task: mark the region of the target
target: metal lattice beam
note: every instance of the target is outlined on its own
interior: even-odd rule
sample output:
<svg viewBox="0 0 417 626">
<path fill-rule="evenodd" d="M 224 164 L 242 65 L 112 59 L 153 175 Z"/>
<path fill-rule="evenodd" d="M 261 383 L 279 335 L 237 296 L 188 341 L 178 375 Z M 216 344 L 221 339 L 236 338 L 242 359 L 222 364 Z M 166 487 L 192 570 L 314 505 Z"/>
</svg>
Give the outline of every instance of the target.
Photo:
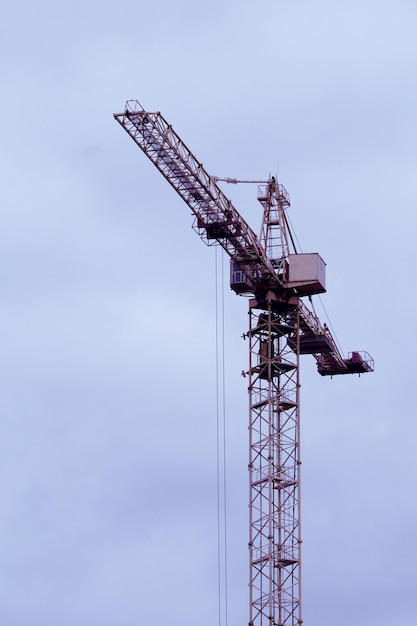
<svg viewBox="0 0 417 626">
<path fill-rule="evenodd" d="M 277 311 L 270 305 L 264 310 L 256 308 L 250 309 L 250 364 L 249 375 L 250 421 L 249 467 L 250 483 L 250 531 L 249 542 L 250 564 L 250 626 L 293 626 L 301 623 L 300 586 L 301 575 L 299 489 L 300 482 L 299 435 L 299 350 L 294 350 L 294 341 L 298 344 L 298 315 L 296 307 L 281 305 Z"/>
<path fill-rule="evenodd" d="M 367 353 L 352 352 L 346 360 L 340 352 L 328 327 L 300 299 L 305 296 L 324 292 L 325 286 L 321 276 L 308 273 L 293 279 L 291 268 L 300 268 L 298 255 L 285 213 L 290 201 L 287 193 L 274 177 L 258 188 L 258 198 L 263 208 L 262 232 L 259 239 L 215 182 L 219 179 L 210 176 L 160 113 L 146 112 L 137 101 L 127 101 L 124 113 L 114 114 L 116 119 L 191 209 L 195 217 L 193 227 L 206 244 L 219 243 L 232 259 L 231 287 L 239 294 L 253 294 L 249 307 L 250 327 L 248 334 L 250 347 L 249 386 L 250 410 L 249 436 L 250 526 L 249 546 L 250 564 L 250 626 L 301 626 L 301 571 L 299 405 L 299 354 L 311 354 L 316 359 L 319 373 L 324 376 L 373 371 L 373 361 Z"/>
<path fill-rule="evenodd" d="M 279 282 L 274 269 L 256 235 L 215 182 L 160 113 L 145 112 L 137 101 L 128 101 L 125 112 L 113 115 L 154 164 L 191 209 L 195 216 L 194 228 L 207 244 L 218 242 L 243 270 L 252 284 L 267 284 L 278 286 Z"/>
</svg>

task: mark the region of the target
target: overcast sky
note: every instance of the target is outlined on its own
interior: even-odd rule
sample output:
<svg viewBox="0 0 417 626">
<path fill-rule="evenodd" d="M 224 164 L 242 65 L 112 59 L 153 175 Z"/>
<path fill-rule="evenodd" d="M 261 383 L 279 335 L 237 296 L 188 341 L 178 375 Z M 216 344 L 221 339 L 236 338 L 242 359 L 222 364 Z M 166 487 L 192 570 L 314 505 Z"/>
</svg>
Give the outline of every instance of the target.
<svg viewBox="0 0 417 626">
<path fill-rule="evenodd" d="M 216 0 L 203 4 L 188 0 L 123 3 L 87 0 L 16 0 L 3 6 L 0 33 L 2 90 L 0 296 L 1 341 L 0 500 L 0 622 L 6 626 L 101 626 L 155 624 L 211 626 L 218 623 L 216 472 L 216 255 L 191 229 L 190 211 L 112 117 L 130 98 L 138 99 L 146 110 L 161 112 L 212 175 L 253 179 L 276 173 L 291 195 L 290 219 L 304 252 L 319 252 L 327 264 L 327 293 L 321 298 L 343 350 L 367 350 L 375 359 L 375 373 L 360 377 L 321 378 L 308 355 L 302 361 L 303 553 L 304 620 L 307 626 L 414 626 L 417 622 L 417 503 L 415 350 L 416 288 L 416 117 L 417 5 L 410 0 L 352 0 L 348 2 L 293 0 Z M 225 288 L 225 365 L 226 369 L 228 626 L 240 626 L 248 621 L 247 383 L 239 374 L 247 365 L 247 343 L 240 338 L 247 326 L 247 301 Z M 258 233 L 261 215 L 254 186 L 223 188 Z M 318 301 L 317 312 L 327 321 Z"/>
</svg>

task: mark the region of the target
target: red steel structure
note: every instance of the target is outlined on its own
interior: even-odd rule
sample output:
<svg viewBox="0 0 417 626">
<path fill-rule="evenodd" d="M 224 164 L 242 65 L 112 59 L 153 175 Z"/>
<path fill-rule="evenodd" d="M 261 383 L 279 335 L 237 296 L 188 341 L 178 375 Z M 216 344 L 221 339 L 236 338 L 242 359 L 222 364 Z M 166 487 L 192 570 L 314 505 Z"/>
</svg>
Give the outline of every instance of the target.
<svg viewBox="0 0 417 626">
<path fill-rule="evenodd" d="M 373 359 L 365 352 L 355 351 L 343 358 L 329 329 L 302 300 L 325 291 L 325 264 L 318 254 L 301 254 L 297 252 L 286 215 L 290 202 L 285 188 L 273 177 L 258 186 L 258 199 L 263 209 L 261 236 L 257 236 L 218 186 L 218 178 L 210 176 L 159 112 L 148 112 L 136 101 L 127 101 L 124 113 L 114 114 L 115 118 L 144 152 L 194 213 L 193 227 L 206 244 L 219 244 L 231 258 L 231 287 L 237 294 L 249 296 L 249 368 L 246 373 L 249 381 L 249 596 L 249 626 L 293 626 L 302 625 L 301 582 L 300 481 L 299 361 L 302 354 L 312 354 L 316 361 L 318 371 L 323 377 L 352 373 L 362 374 L 373 371 Z"/>
</svg>

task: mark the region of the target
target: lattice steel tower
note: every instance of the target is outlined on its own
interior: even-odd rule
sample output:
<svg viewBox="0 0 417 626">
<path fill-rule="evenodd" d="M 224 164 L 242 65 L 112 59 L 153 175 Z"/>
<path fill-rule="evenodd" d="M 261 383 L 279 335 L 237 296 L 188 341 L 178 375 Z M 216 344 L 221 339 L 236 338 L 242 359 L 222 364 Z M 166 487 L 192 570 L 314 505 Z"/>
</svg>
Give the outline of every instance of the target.
<svg viewBox="0 0 417 626">
<path fill-rule="evenodd" d="M 249 368 L 246 373 L 249 381 L 249 486 L 250 492 L 249 515 L 249 626 L 297 626 L 302 624 L 301 588 L 300 475 L 299 362 L 301 354 L 312 354 L 317 363 L 318 372 L 324 376 L 373 371 L 373 359 L 365 352 L 351 352 L 346 359 L 341 354 L 328 328 L 301 299 L 325 292 L 325 264 L 319 254 L 298 254 L 286 217 L 286 210 L 290 204 L 286 190 L 273 176 L 258 187 L 258 199 L 263 208 L 261 235 L 257 236 L 217 185 L 218 178 L 210 176 L 159 112 L 146 112 L 137 101 L 128 101 L 123 113 L 113 115 L 192 210 L 195 217 L 193 227 L 207 245 L 219 243 L 231 258 L 231 287 L 237 294 L 249 295 Z"/>
</svg>

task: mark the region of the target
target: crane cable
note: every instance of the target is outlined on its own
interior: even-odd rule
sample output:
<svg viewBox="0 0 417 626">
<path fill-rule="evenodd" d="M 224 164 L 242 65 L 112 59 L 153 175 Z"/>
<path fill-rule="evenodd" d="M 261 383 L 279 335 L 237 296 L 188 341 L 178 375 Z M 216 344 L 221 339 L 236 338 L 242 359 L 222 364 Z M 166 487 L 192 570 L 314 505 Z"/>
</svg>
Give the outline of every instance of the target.
<svg viewBox="0 0 417 626">
<path fill-rule="evenodd" d="M 216 346 L 216 450 L 217 510 L 217 575 L 218 597 L 218 626 L 222 626 L 222 616 L 224 626 L 227 626 L 228 614 L 227 602 L 228 598 L 227 581 L 228 576 L 227 567 L 227 512 L 226 501 L 227 497 L 226 482 L 226 414 L 225 356 L 224 307 L 224 256 L 223 251 L 219 250 L 219 246 L 215 246 L 215 324 Z M 218 264 L 218 255 L 220 251 L 222 263 Z"/>
<path fill-rule="evenodd" d="M 329 328 L 331 329 L 332 335 L 340 352 L 343 357 L 343 351 L 340 343 L 336 334 L 328 313 L 325 307 L 322 299 L 319 293 L 318 298 L 325 314 Z M 296 234 L 292 223 L 287 214 L 285 213 L 284 215 L 293 246 L 296 253 L 296 250 L 294 240 L 295 239 L 299 247 L 300 252 L 302 252 L 302 248 Z M 313 309 L 314 314 L 317 318 L 317 316 L 311 296 L 310 295 L 309 300 Z M 292 234 L 294 232 L 294 239 Z"/>
</svg>

